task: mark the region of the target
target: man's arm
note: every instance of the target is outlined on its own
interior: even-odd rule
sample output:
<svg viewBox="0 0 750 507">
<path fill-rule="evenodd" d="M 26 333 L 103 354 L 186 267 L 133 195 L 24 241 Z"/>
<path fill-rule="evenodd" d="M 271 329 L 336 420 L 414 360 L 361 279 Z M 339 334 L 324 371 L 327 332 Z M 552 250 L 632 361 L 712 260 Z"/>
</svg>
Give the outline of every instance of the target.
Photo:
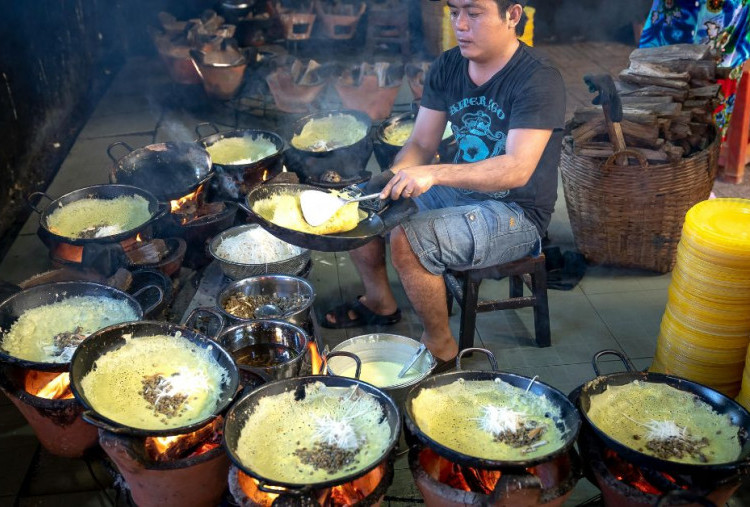
<svg viewBox="0 0 750 507">
<path fill-rule="evenodd" d="M 411 136 L 397 155 L 391 168 L 395 174 L 404 168 L 429 164 L 437 151 L 443 135 L 447 121 L 447 117 L 445 112 L 420 107 Z"/>
<path fill-rule="evenodd" d="M 536 167 L 552 134 L 552 130 L 524 129 L 513 129 L 508 132 L 505 154 L 472 163 L 425 165 L 431 160 L 432 154 L 425 162 L 425 149 L 433 149 L 429 153 L 434 154 L 439 144 L 442 131 L 437 135 L 437 142 L 431 137 L 422 140 L 422 131 L 417 131 L 416 126 L 408 144 L 414 143 L 420 151 L 415 148 L 404 149 L 394 165 L 395 175 L 383 189 L 380 196 L 397 199 L 402 195 L 409 197 L 415 197 L 425 192 L 435 184 L 485 192 L 495 192 L 523 186 L 528 182 Z M 435 135 L 428 126 L 423 134 Z M 433 112 L 443 116 L 442 129 L 445 125 L 445 113 Z M 416 160 L 421 160 L 421 165 L 409 165 Z M 424 158 L 417 159 L 417 154 Z"/>
</svg>

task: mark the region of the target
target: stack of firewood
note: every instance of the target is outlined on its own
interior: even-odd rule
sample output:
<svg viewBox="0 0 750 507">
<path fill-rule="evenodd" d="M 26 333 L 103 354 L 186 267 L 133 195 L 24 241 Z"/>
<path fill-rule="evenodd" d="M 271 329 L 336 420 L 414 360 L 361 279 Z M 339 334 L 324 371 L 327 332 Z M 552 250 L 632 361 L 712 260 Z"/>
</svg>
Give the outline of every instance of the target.
<svg viewBox="0 0 750 507">
<path fill-rule="evenodd" d="M 640 152 L 651 162 L 666 162 L 676 160 L 705 149 L 712 140 L 713 121 L 712 112 L 717 108 L 720 87 L 716 82 L 716 62 L 709 48 L 703 45 L 682 44 L 661 47 L 636 49 L 630 54 L 630 66 L 621 72 L 615 82 L 622 102 L 623 118 L 621 125 L 627 147 Z M 607 125 L 600 106 L 586 106 L 576 110 L 570 126 L 575 155 L 594 157 L 610 157 L 613 153 L 613 144 L 609 141 Z"/>
</svg>

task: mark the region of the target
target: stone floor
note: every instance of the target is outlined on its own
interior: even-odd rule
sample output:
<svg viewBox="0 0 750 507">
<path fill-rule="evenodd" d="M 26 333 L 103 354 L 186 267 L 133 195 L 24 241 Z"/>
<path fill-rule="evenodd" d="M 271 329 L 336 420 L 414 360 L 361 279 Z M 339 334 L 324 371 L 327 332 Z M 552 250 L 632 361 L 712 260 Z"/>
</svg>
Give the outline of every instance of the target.
<svg viewBox="0 0 750 507">
<path fill-rule="evenodd" d="M 535 376 L 566 393 L 594 376 L 589 362 L 594 353 L 605 348 L 623 351 L 642 369 L 651 363 L 671 275 L 590 265 L 583 280 L 571 291 L 549 291 L 552 346 L 541 350 L 532 345 L 533 322 L 530 309 L 479 315 L 475 343 L 491 350 L 497 357 L 502 370 Z M 193 127 L 202 121 L 213 121 L 222 129 L 245 127 L 276 129 L 290 117 L 267 111 L 263 118 L 204 101 L 201 89 L 173 86 L 158 60 L 133 59 L 120 71 L 83 130 L 47 192 L 54 197 L 84 186 L 107 182 L 107 171 L 111 164 L 105 151 L 109 143 L 122 140 L 134 147 L 167 140 L 194 140 Z M 0 394 L 0 505 L 49 506 L 127 504 L 116 496 L 107 473 L 96 459 L 88 461 L 56 458 L 42 449 L 21 414 Z M 579 104 L 590 103 L 591 97 L 581 78 L 590 71 L 615 73 L 626 66 L 630 47 L 612 43 L 580 43 L 542 47 L 562 70 L 567 86 L 568 118 Z M 318 313 L 354 297 L 362 290 L 346 253 L 316 254 L 310 279 L 316 290 L 316 308 Z M 36 235 L 38 216 L 32 215 L 0 265 L 0 279 L 17 283 L 49 268 L 48 253 Z M 386 505 L 416 505 L 422 503 L 403 457 L 397 461 L 397 475 L 386 499 Z M 549 233 L 551 242 L 565 251 L 575 248 L 561 189 Z M 401 322 L 386 331 L 413 337 L 421 335 L 421 328 L 393 272 L 392 284 L 405 315 Z M 347 338 L 378 329 L 356 329 L 322 332 L 321 339 L 331 347 Z M 568 503 L 575 506 L 596 496 L 598 492 L 587 480 L 581 480 Z M 507 282 L 486 282 L 481 289 L 485 295 L 507 290 Z M 395 110 L 408 110 L 411 95 L 403 85 Z M 745 187 L 724 186 L 716 192 L 724 196 L 740 195 Z M 750 505 L 750 495 L 737 494 L 730 505 Z M 479 356 L 469 359 L 469 366 L 484 367 L 484 361 Z M 458 333 L 457 315 L 452 316 L 453 332 Z M 377 170 L 373 159 L 368 167 Z"/>
</svg>

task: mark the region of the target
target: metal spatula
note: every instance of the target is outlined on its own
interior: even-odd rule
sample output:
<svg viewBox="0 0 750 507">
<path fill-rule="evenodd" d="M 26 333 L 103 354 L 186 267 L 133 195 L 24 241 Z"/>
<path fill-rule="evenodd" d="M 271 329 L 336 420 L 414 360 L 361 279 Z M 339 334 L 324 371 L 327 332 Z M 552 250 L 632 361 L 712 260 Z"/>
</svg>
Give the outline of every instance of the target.
<svg viewBox="0 0 750 507">
<path fill-rule="evenodd" d="M 329 220 L 341 207 L 349 203 L 369 200 L 379 197 L 378 193 L 363 195 L 358 197 L 346 199 L 338 196 L 332 193 L 315 190 L 305 190 L 300 193 L 300 204 L 303 216 L 308 224 L 314 227 L 322 224 Z"/>
</svg>

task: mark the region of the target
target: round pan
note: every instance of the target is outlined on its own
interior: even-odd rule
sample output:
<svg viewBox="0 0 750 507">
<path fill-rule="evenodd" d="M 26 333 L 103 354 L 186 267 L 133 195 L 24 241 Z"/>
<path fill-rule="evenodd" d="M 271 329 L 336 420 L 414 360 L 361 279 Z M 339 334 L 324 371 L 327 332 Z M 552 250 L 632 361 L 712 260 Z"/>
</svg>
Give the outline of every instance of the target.
<svg viewBox="0 0 750 507">
<path fill-rule="evenodd" d="M 395 226 L 402 220 L 416 211 L 416 205 L 409 199 L 402 199 L 387 206 L 378 212 L 368 211 L 368 216 L 357 224 L 356 228 L 347 232 L 324 235 L 314 234 L 296 231 L 276 225 L 262 217 L 253 211 L 252 207 L 255 202 L 272 196 L 284 193 L 298 193 L 304 190 L 320 190 L 320 188 L 312 185 L 278 183 L 280 184 L 265 184 L 252 189 L 248 194 L 245 201 L 241 206 L 254 220 L 270 233 L 282 240 L 297 246 L 313 250 L 330 252 L 351 250 L 360 247 Z"/>
<path fill-rule="evenodd" d="M 102 184 L 82 188 L 68 193 L 54 200 L 42 192 L 36 192 L 29 195 L 27 200 L 35 211 L 40 214 L 40 226 L 45 236 L 55 241 L 74 245 L 97 244 L 116 242 L 135 236 L 138 232 L 162 218 L 167 211 L 166 206 L 160 205 L 156 197 L 150 192 L 132 185 L 116 184 Z M 93 198 L 105 200 L 109 200 L 125 196 L 133 196 L 135 195 L 143 197 L 148 203 L 150 218 L 142 224 L 130 230 L 107 236 L 96 238 L 73 238 L 59 235 L 51 231 L 48 226 L 48 217 L 59 208 L 79 200 Z M 30 203 L 38 196 L 45 197 L 51 201 L 43 211 Z"/>
<path fill-rule="evenodd" d="M 578 411 L 563 393 L 545 383 L 520 375 L 497 371 L 497 363 L 492 353 L 487 350 L 479 348 L 468 348 L 461 351 L 457 359 L 457 371 L 429 377 L 412 388 L 406 398 L 404 415 L 407 441 L 411 445 L 418 442 L 430 448 L 450 461 L 461 465 L 475 468 L 490 469 L 525 468 L 549 461 L 568 452 L 575 442 L 581 426 L 581 421 Z M 467 381 L 493 381 L 498 378 L 509 384 L 540 396 L 545 396 L 560 409 L 561 419 L 555 423 L 564 435 L 564 442 L 561 447 L 545 455 L 526 460 L 493 460 L 471 456 L 438 443 L 421 430 L 417 423 L 412 407 L 412 402 L 423 389 L 435 389 L 451 384 L 460 379 Z M 488 354 L 493 371 L 461 371 L 461 360 L 464 354 L 469 352 L 480 352 Z"/>
<path fill-rule="evenodd" d="M 219 164 L 213 161 L 213 166 L 218 174 L 214 178 L 212 185 L 216 184 L 220 189 L 234 199 L 242 198 L 232 187 L 239 182 L 238 189 L 241 193 L 243 188 L 249 189 L 274 177 L 282 171 L 282 155 L 285 145 L 281 137 L 273 132 L 255 129 L 245 129 L 222 132 L 212 123 L 206 123 L 196 126 L 195 131 L 200 137 L 197 142 L 202 148 L 207 148 L 224 139 L 248 137 L 254 139 L 261 138 L 271 142 L 275 145 L 276 151 L 268 156 L 250 163 Z M 202 136 L 200 130 L 201 126 L 209 126 L 215 131 L 212 135 Z"/>
<path fill-rule="evenodd" d="M 578 406 L 586 422 L 606 445 L 631 462 L 664 472 L 683 473 L 698 476 L 715 472 L 730 471 L 750 466 L 750 440 L 747 435 L 750 427 L 750 413 L 733 400 L 722 394 L 701 384 L 671 375 L 636 371 L 632 364 L 617 350 L 604 350 L 596 354 L 592 361 L 595 372 L 598 376 L 581 387 L 578 399 Z M 666 460 L 639 451 L 617 441 L 596 425 L 588 416 L 592 398 L 601 393 L 611 386 L 620 386 L 628 384 L 636 380 L 649 383 L 662 384 L 690 393 L 713 408 L 718 414 L 727 414 L 733 425 L 737 426 L 741 450 L 740 455 L 735 461 L 715 464 L 690 464 Z M 600 376 L 599 371 L 598 360 L 605 355 L 614 355 L 620 358 L 629 371 Z"/>
<path fill-rule="evenodd" d="M 81 416 L 89 423 L 114 433 L 141 436 L 165 436 L 192 432 L 206 425 L 217 415 L 224 411 L 232 402 L 239 386 L 239 373 L 231 356 L 225 349 L 209 338 L 192 329 L 166 322 L 156 321 L 139 321 L 111 326 L 89 336 L 76 350 L 73 356 L 70 370 L 71 388 L 75 397 L 86 409 Z M 172 336 L 176 340 L 186 341 L 200 349 L 210 349 L 212 357 L 227 371 L 227 380 L 215 387 L 219 392 L 218 402 L 213 414 L 203 419 L 184 426 L 159 430 L 135 428 L 99 414 L 96 408 L 86 396 L 86 392 L 81 385 L 81 381 L 96 365 L 96 361 L 108 352 L 116 350 L 126 343 L 124 335 L 131 335 L 133 339 L 158 335 Z"/>
<path fill-rule="evenodd" d="M 225 419 L 223 444 L 235 465 L 245 473 L 260 481 L 261 489 L 268 485 L 279 486 L 298 492 L 314 489 L 328 488 L 349 482 L 363 475 L 378 466 L 390 453 L 397 443 L 399 435 L 400 416 L 399 411 L 394 401 L 380 389 L 359 380 L 344 377 L 328 376 L 307 376 L 276 381 L 264 385 L 246 395 L 231 407 Z M 347 388 L 355 386 L 374 397 L 380 405 L 391 430 L 388 445 L 381 458 L 350 474 L 333 480 L 310 484 L 305 482 L 295 483 L 280 482 L 271 477 L 265 477 L 258 473 L 252 466 L 241 461 L 236 452 L 241 431 L 250 416 L 261 399 L 290 391 L 304 393 L 305 385 L 320 382 L 329 387 L 338 387 Z"/>
<path fill-rule="evenodd" d="M 148 145 L 134 150 L 124 142 L 116 142 L 107 147 L 107 153 L 114 164 L 110 172 L 110 182 L 115 183 L 123 183 L 139 187 L 150 191 L 162 202 L 181 198 L 194 191 L 209 180 L 213 174 L 211 161 L 208 153 L 196 143 L 188 142 L 169 142 Z M 129 153 L 118 159 L 112 153 L 113 148 L 118 145 L 127 149 Z"/>
<path fill-rule="evenodd" d="M 104 297 L 127 302 L 136 314 L 138 320 L 143 319 L 144 311 L 141 305 L 136 299 L 140 294 L 155 286 L 148 285 L 144 287 L 133 296 L 112 287 L 92 282 L 76 281 L 72 282 L 59 282 L 35 286 L 19 292 L 9 297 L 0 304 L 0 330 L 8 330 L 24 312 L 37 307 L 54 303 L 73 297 L 81 296 Z M 11 355 L 2 349 L 5 333 L 0 333 L 0 360 L 4 362 L 25 368 L 43 371 L 68 371 L 70 363 L 66 362 L 39 362 L 18 358 Z M 146 310 L 151 311 L 155 305 L 160 304 L 162 300 L 161 289 L 157 288 L 161 294 L 157 301 Z"/>
</svg>

